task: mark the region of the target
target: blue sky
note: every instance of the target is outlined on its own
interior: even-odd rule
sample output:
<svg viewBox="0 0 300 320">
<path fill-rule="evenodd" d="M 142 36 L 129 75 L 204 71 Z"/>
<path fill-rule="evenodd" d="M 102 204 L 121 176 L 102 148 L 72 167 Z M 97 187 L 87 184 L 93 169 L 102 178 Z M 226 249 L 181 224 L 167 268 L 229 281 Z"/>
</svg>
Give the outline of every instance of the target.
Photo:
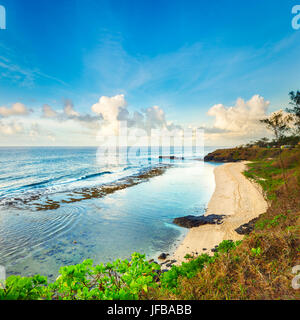
<svg viewBox="0 0 300 320">
<path fill-rule="evenodd" d="M 270 102 L 269 112 L 288 105 L 288 91 L 300 89 L 300 30 L 294 30 L 291 25 L 292 16 L 291 11 L 298 1 L 280 0 L 273 1 L 265 0 L 241 1 L 233 0 L 190 1 L 174 0 L 94 0 L 0 0 L 0 5 L 5 6 L 7 15 L 7 29 L 0 32 L 0 106 L 8 107 L 17 102 L 22 103 L 37 116 L 41 111 L 42 105 L 48 104 L 55 110 L 63 109 L 65 99 L 70 99 L 79 113 L 91 115 L 91 106 L 97 102 L 101 96 L 112 96 L 124 94 L 130 112 L 157 105 L 161 107 L 169 119 L 177 123 L 196 125 L 213 125 L 215 119 L 206 113 L 215 103 L 233 107 L 237 98 L 248 100 L 255 95 L 260 95 Z"/>
</svg>

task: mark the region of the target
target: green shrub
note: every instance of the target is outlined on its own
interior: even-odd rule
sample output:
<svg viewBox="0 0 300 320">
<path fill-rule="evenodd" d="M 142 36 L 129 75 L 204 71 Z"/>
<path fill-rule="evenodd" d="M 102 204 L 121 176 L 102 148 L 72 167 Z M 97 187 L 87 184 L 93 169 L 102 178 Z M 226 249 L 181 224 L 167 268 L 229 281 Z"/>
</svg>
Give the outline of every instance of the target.
<svg viewBox="0 0 300 320">
<path fill-rule="evenodd" d="M 0 289 L 0 299 L 18 299 L 22 300 L 27 299 L 46 299 L 69 300 L 125 300 L 129 299 L 133 300 L 138 299 L 140 292 L 147 292 L 149 287 L 153 287 L 157 286 L 156 279 L 160 266 L 154 263 L 150 263 L 145 260 L 145 256 L 138 253 L 134 253 L 130 262 L 127 260 L 116 260 L 114 263 L 100 264 L 93 267 L 93 260 L 86 260 L 81 264 L 63 267 L 59 271 L 60 275 L 55 282 L 48 285 L 46 277 L 42 277 L 38 275 L 31 278 L 23 278 L 16 276 L 12 276 L 7 279 L 5 289 Z"/>
<path fill-rule="evenodd" d="M 191 260 L 187 262 L 183 262 L 180 266 L 173 266 L 169 271 L 162 274 L 160 279 L 162 288 L 166 288 L 171 290 L 176 289 L 178 285 L 178 281 L 180 277 L 184 277 L 190 279 L 195 276 L 198 272 L 202 270 L 205 265 L 215 262 L 218 257 L 220 253 L 226 253 L 235 248 L 243 241 L 234 242 L 229 240 L 223 240 L 218 246 L 214 255 L 215 256 L 210 256 L 207 254 L 202 254 L 196 258 Z M 188 254 L 185 257 L 190 260 L 192 256 Z"/>
<path fill-rule="evenodd" d="M 47 284 L 47 278 L 39 275 L 37 275 L 33 277 L 28 277 L 12 276 L 8 277 L 5 283 L 6 284 L 5 289 L 0 289 L 0 300 L 39 300 L 45 291 L 45 287 Z"/>
<path fill-rule="evenodd" d="M 267 219 L 260 221 L 255 224 L 255 228 L 258 230 L 262 230 L 266 228 L 270 229 L 271 228 L 278 226 L 280 222 L 286 220 L 287 218 L 286 216 L 281 214 L 276 216 L 272 219 Z"/>
</svg>

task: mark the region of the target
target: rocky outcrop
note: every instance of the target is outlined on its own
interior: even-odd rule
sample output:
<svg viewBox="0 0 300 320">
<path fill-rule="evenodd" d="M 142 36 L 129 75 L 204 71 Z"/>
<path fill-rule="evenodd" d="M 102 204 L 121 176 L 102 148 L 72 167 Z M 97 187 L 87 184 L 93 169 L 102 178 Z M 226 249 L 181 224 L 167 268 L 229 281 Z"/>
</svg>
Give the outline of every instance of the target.
<svg viewBox="0 0 300 320">
<path fill-rule="evenodd" d="M 204 157 L 204 161 L 207 162 L 219 162 L 223 163 L 232 162 L 237 162 L 245 159 L 241 159 L 241 157 L 237 157 L 236 151 L 232 149 L 233 150 L 222 149 L 224 150 L 217 150 L 213 152 L 208 154 Z"/>
<path fill-rule="evenodd" d="M 204 161 L 209 162 L 217 162 L 222 163 L 231 162 L 246 161 L 244 160 L 250 161 L 277 156 L 280 150 L 272 148 L 245 148 L 239 147 L 237 148 L 219 149 L 212 152 L 208 154 L 204 157 Z"/>
<path fill-rule="evenodd" d="M 231 158 L 233 157 L 216 156 L 217 155 L 208 154 L 208 155 L 204 157 L 204 161 L 207 162 L 219 162 L 224 163 L 233 162 L 237 162 L 241 160 L 238 160 Z"/>
<path fill-rule="evenodd" d="M 183 217 L 175 218 L 173 221 L 173 223 L 181 227 L 190 228 L 192 228 L 207 224 L 221 224 L 223 219 L 226 216 L 222 215 L 216 215 L 212 214 L 214 215 L 202 216 L 193 216 L 191 215 Z"/>
<path fill-rule="evenodd" d="M 253 219 L 247 223 L 242 225 L 236 229 L 235 230 L 238 234 L 243 235 L 247 235 L 251 233 L 254 229 L 256 221 L 257 222 L 259 218 L 260 217 Z"/>
</svg>

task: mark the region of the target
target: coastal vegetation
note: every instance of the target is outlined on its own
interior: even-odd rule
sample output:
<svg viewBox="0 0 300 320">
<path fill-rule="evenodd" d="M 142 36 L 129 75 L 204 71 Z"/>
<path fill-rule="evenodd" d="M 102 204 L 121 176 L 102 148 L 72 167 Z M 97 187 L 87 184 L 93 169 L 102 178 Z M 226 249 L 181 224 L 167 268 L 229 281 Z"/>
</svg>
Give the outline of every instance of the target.
<svg viewBox="0 0 300 320">
<path fill-rule="evenodd" d="M 244 299 L 300 299 L 300 292 L 291 285 L 295 275 L 292 271 L 295 266 L 300 265 L 300 149 L 298 145 L 300 138 L 300 116 L 299 112 L 300 100 L 300 92 L 290 92 L 292 109 L 286 111 L 294 117 L 293 127 L 287 127 L 291 120 L 290 116 L 270 118 L 263 122 L 274 131 L 275 139 L 271 142 L 265 138 L 257 142 L 231 149 L 217 150 L 205 157 L 205 161 L 230 162 L 245 160 L 250 161 L 244 174 L 249 179 L 253 180 L 260 185 L 269 204 L 268 210 L 258 218 L 242 240 L 237 242 L 226 240 L 219 244 L 212 255 L 204 254 L 196 255 L 186 254 L 186 261 L 179 265 L 173 265 L 170 270 L 163 270 L 160 264 L 146 260 L 146 256 L 135 252 L 129 260 L 117 260 L 112 263 L 93 265 L 93 260 L 86 260 L 80 264 L 61 268 L 59 277 L 53 283 L 48 283 L 47 278 L 39 275 L 31 277 L 9 276 L 4 287 L 0 289 L 0 299 L 37 299 L 60 300 L 91 300 L 100 299 L 104 300 L 119 299 L 190 299 L 197 300 L 208 299 L 221 300 Z M 281 149 L 282 142 L 289 142 L 290 147 Z"/>
</svg>

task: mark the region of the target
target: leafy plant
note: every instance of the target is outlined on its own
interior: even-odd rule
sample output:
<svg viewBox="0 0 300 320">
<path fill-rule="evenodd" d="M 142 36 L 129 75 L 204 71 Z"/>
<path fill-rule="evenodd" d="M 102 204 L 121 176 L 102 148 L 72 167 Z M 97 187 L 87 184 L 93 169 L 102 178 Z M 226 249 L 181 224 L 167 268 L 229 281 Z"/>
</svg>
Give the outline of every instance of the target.
<svg viewBox="0 0 300 320">
<path fill-rule="evenodd" d="M 251 254 L 256 257 L 259 257 L 261 255 L 262 251 L 260 247 L 256 248 L 252 248 L 251 250 Z"/>
<path fill-rule="evenodd" d="M 7 279 L 5 289 L 0 289 L 0 299 L 46 299 L 69 300 L 92 300 L 96 299 L 105 300 L 125 300 L 129 299 L 133 300 L 138 299 L 140 292 L 147 292 L 149 287 L 153 287 L 157 286 L 156 280 L 160 266 L 154 263 L 150 263 L 145 260 L 145 255 L 134 253 L 130 262 L 127 260 L 117 260 L 113 263 L 101 264 L 94 266 L 92 260 L 86 260 L 79 264 L 60 268 L 60 275 L 55 282 L 48 285 L 46 277 L 37 276 L 30 278 L 24 278 L 12 276 Z"/>
<path fill-rule="evenodd" d="M 32 277 L 28 277 L 12 276 L 8 277 L 5 283 L 5 288 L 0 290 L 0 300 L 35 300 L 40 299 L 43 294 L 45 290 L 45 286 L 47 285 L 47 278 L 39 275 Z"/>
<path fill-rule="evenodd" d="M 161 286 L 164 288 L 173 289 L 177 287 L 178 283 L 178 279 L 181 275 L 181 277 L 185 277 L 189 279 L 196 275 L 200 270 L 202 270 L 205 264 L 213 262 L 215 259 L 215 257 L 212 257 L 206 254 L 202 254 L 195 259 L 191 260 L 188 262 L 182 262 L 181 266 L 177 266 L 173 265 L 171 269 L 169 271 L 162 274 L 160 279 L 161 283 Z"/>
<path fill-rule="evenodd" d="M 286 216 L 281 214 L 276 216 L 272 219 L 267 219 L 260 221 L 255 224 L 255 228 L 259 230 L 264 230 L 262 229 L 267 228 L 269 229 L 273 227 L 275 227 L 279 225 L 280 221 L 283 221 L 287 219 L 287 217 Z"/>
<path fill-rule="evenodd" d="M 217 252 L 224 253 L 226 253 L 240 245 L 242 241 L 238 241 L 234 242 L 230 240 L 224 240 L 219 244 L 217 248 Z"/>
</svg>

